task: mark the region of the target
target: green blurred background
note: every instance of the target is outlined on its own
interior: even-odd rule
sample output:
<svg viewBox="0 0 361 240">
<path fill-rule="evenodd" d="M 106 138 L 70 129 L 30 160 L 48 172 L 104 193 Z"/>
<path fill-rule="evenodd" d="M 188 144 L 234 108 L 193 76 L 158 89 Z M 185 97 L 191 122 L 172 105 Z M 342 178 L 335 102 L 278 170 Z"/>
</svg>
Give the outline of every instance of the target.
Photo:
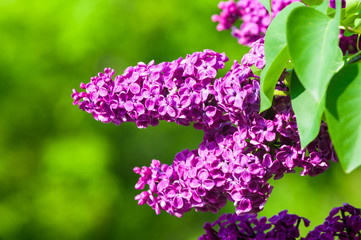
<svg viewBox="0 0 361 240">
<path fill-rule="evenodd" d="M 171 61 L 187 54 L 209 48 L 219 52 L 225 52 L 231 60 L 240 59 L 247 48 L 239 46 L 228 32 L 217 32 L 215 23 L 211 22 L 211 15 L 220 12 L 217 8 L 218 0 L 131 0 L 74 0 L 70 1 L 14 0 L 0 0 L 0 223 L 0 239 L 76 240 L 81 239 L 170 239 L 188 240 L 195 239 L 203 233 L 202 225 L 207 221 L 213 221 L 224 212 L 232 212 L 234 208 L 231 203 L 217 215 L 191 212 L 179 219 L 164 212 L 157 216 L 149 206 L 137 206 L 134 196 L 139 193 L 133 188 L 138 178 L 132 171 L 133 167 L 147 165 L 154 158 L 170 164 L 175 154 L 186 148 L 195 149 L 202 140 L 202 133 L 189 127 L 161 123 L 158 127 L 140 130 L 132 123 L 116 126 L 95 121 L 91 116 L 72 105 L 71 90 L 79 87 L 80 82 L 87 82 L 106 67 L 113 67 L 118 75 L 128 66 L 136 65 L 138 61 L 148 62 L 153 59 L 157 62 Z M 311 227 L 321 223 L 331 209 L 346 202 L 361 208 L 361 168 L 346 176 L 338 163 L 333 165 L 326 173 L 314 178 L 290 174 L 282 179 L 274 182 L 275 188 L 262 214 L 269 217 L 286 208 L 311 220 Z"/>
</svg>

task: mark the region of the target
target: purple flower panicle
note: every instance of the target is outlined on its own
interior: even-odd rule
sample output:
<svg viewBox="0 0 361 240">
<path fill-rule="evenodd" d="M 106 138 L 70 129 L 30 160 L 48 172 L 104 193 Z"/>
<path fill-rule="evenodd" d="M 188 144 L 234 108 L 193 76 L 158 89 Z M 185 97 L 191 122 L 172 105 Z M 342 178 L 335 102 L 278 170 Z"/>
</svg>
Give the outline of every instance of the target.
<svg viewBox="0 0 361 240">
<path fill-rule="evenodd" d="M 306 227 L 308 227 L 310 222 L 306 218 L 300 217 L 294 214 L 288 214 L 286 209 L 278 214 L 268 219 L 263 216 L 258 219 L 256 214 L 253 215 L 247 214 L 243 216 L 239 216 L 236 214 L 223 214 L 218 220 L 213 223 L 206 223 L 204 226 L 206 233 L 197 239 L 202 240 L 216 240 L 241 239 L 248 240 L 255 239 L 259 240 L 268 239 L 276 240 L 297 239 L 300 235 L 299 230 L 299 226 L 302 220 Z M 219 231 L 215 230 L 216 226 Z"/>
<path fill-rule="evenodd" d="M 316 227 L 313 231 L 309 232 L 307 236 L 301 239 L 307 240 L 330 239 L 336 239 L 347 240 L 351 239 L 356 240 L 361 240 L 361 221 L 360 210 L 348 204 L 343 204 L 343 206 L 332 209 L 329 215 L 325 220 L 323 224 Z"/>
<path fill-rule="evenodd" d="M 160 120 L 172 122 L 187 126 L 192 122 L 196 122 L 200 126 L 206 125 L 208 127 L 216 123 L 222 114 L 216 109 L 209 107 L 211 89 L 210 84 L 215 79 L 218 69 L 224 68 L 225 62 L 229 60 L 224 53 L 220 54 L 210 50 L 206 50 L 202 52 L 196 52 L 188 56 L 184 59 L 180 58 L 171 62 L 165 62 L 155 65 L 153 60 L 149 64 L 140 63 L 136 66 L 127 68 L 124 73 L 113 78 L 114 70 L 108 69 L 91 79 L 90 83 L 86 84 L 82 83 L 81 88 L 85 89 L 85 92 L 79 93 L 73 89 L 73 94 L 74 104 L 78 104 L 81 109 L 93 114 L 95 119 L 106 123 L 112 122 L 117 125 L 126 122 L 135 122 L 139 128 L 145 128 L 150 125 L 154 126 L 158 124 Z"/>
<path fill-rule="evenodd" d="M 279 179 L 286 173 L 295 172 L 294 168 L 299 167 L 303 169 L 301 174 L 313 176 L 320 174 L 328 168 L 331 160 L 337 161 L 328 133 L 326 124 L 322 123 L 319 135 L 306 149 L 301 149 L 295 116 L 292 110 L 289 97 L 276 97 L 272 108 L 259 114 L 260 96 L 259 77 L 253 74 L 250 67 L 254 65 L 259 68 L 264 68 L 264 53 L 263 38 L 254 43 L 250 52 L 243 57 L 241 64 L 235 61 L 229 72 L 224 77 L 216 78 L 217 70 L 222 68 L 228 59 L 226 55 L 207 50 L 195 53 L 171 62 L 166 62 L 155 65 L 153 61 L 148 64 L 140 63 L 136 66 L 127 68 L 123 74 L 114 77 L 114 70 L 106 69 L 87 84 L 81 83 L 82 92 L 73 91 L 74 104 L 78 104 L 81 109 L 93 114 L 95 119 L 107 123 L 112 122 L 118 125 L 124 122 L 135 122 L 139 128 L 157 125 L 160 120 L 171 122 L 186 126 L 192 123 L 195 128 L 204 131 L 203 141 L 196 150 L 187 150 L 177 153 L 171 165 L 163 164 L 157 160 L 153 160 L 149 167 L 134 168 L 134 173 L 141 175 L 135 188 L 143 191 L 135 197 L 139 204 L 148 204 L 159 214 L 162 210 L 179 217 L 191 210 L 216 212 L 225 205 L 228 199 L 234 203 L 237 214 L 256 213 L 262 210 L 273 188 L 267 181 L 271 178 Z M 288 91 L 282 76 L 276 89 Z"/>
<path fill-rule="evenodd" d="M 236 2 L 233 0 L 221 1 L 217 7 L 222 10 L 220 14 L 212 16 L 212 22 L 218 22 L 217 29 L 219 31 L 232 29 L 232 36 L 236 38 L 240 44 L 252 47 L 252 44 L 259 39 L 265 36 L 266 31 L 271 21 L 268 11 L 264 7 L 258 0 L 239 0 Z M 339 37 L 340 39 L 340 46 L 344 54 L 348 51 L 351 54 L 357 52 L 357 35 L 353 35 L 349 37 L 344 36 L 342 30 Z M 293 2 L 298 2 L 301 0 L 271 0 L 272 16 L 272 19 L 283 9 Z M 335 8 L 335 0 L 330 0 L 330 7 Z M 239 19 L 241 23 L 240 27 L 236 27 L 235 24 Z M 346 7 L 346 1 L 342 0 L 342 7 Z"/>
<path fill-rule="evenodd" d="M 271 21 L 269 14 L 262 4 L 257 0 L 240 0 L 236 2 L 230 0 L 226 2 L 220 2 L 218 7 L 223 11 L 218 15 L 212 15 L 212 22 L 218 22 L 217 29 L 218 31 L 227 30 L 232 28 L 232 35 L 237 38 L 239 43 L 243 45 L 251 46 L 252 43 L 265 35 L 267 28 Z M 276 16 L 281 10 L 293 2 L 298 1 L 299 0 L 272 0 L 271 4 L 272 12 L 272 17 Z M 238 19 L 242 21 L 240 28 L 233 26 Z"/>
<path fill-rule="evenodd" d="M 342 207 L 338 207 L 331 210 L 330 214 L 322 225 L 317 226 L 314 230 L 310 231 L 305 238 L 300 238 L 299 227 L 302 220 L 306 228 L 310 225 L 310 221 L 306 218 L 300 217 L 294 214 L 288 214 L 287 209 L 268 219 L 265 216 L 258 219 L 256 214 L 252 215 L 248 214 L 241 216 L 234 214 L 224 214 L 217 220 L 213 223 L 205 223 L 204 228 L 206 233 L 199 238 L 199 240 L 215 240 L 242 239 L 246 240 L 251 239 L 264 240 L 262 239 L 277 240 L 292 240 L 296 239 L 307 240 L 329 240 L 333 239 L 348 240 L 361 240 L 361 221 L 360 210 L 348 204 L 344 204 Z"/>
</svg>

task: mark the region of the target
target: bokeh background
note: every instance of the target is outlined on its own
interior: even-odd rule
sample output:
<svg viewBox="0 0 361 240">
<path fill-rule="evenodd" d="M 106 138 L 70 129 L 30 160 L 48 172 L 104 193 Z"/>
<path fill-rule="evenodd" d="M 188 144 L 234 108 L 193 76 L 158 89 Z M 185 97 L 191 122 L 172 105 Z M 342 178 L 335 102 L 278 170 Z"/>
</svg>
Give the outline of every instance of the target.
<svg viewBox="0 0 361 240">
<path fill-rule="evenodd" d="M 133 197 L 139 193 L 133 188 L 138 178 L 132 171 L 133 167 L 147 165 L 154 158 L 170 164 L 175 154 L 186 148 L 195 149 L 202 140 L 202 133 L 192 128 L 163 123 L 156 127 L 141 130 L 131 123 L 118 126 L 97 122 L 91 116 L 72 105 L 71 92 L 73 88 L 79 89 L 80 82 L 87 82 L 106 67 L 113 67 L 117 74 L 121 74 L 126 67 L 136 65 L 138 61 L 148 62 L 153 59 L 157 62 L 171 61 L 192 52 L 208 49 L 226 53 L 231 60 L 226 69 L 230 68 L 233 59 L 239 60 L 248 49 L 237 44 L 228 32 L 217 32 L 215 23 L 211 22 L 211 15 L 220 12 L 217 8 L 218 0 L 131 0 L 74 0 L 70 1 L 58 0 L 0 0 L 0 207 L 0 239 L 12 240 L 33 239 L 41 240 L 118 239 L 157 239 L 192 240 L 203 234 L 202 226 L 207 221 L 214 221 L 221 213 L 234 211 L 232 204 L 228 204 L 219 214 L 189 212 L 179 219 L 164 212 L 157 216 L 149 206 L 138 206 Z M 261 215 L 271 216 L 285 209 L 311 219 L 311 227 L 321 224 L 331 209 L 346 202 L 361 208 L 361 169 L 345 175 L 339 164 L 334 164 L 326 173 L 313 178 L 290 174 L 274 183 L 274 190 Z"/>
</svg>

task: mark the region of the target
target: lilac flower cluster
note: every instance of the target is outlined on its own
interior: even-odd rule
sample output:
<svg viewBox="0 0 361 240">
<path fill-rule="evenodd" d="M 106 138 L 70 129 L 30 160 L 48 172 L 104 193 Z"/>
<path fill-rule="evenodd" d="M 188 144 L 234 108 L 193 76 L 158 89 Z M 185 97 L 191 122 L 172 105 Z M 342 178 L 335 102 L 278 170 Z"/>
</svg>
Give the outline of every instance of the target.
<svg viewBox="0 0 361 240">
<path fill-rule="evenodd" d="M 342 240 L 344 239 L 346 240 L 350 239 L 357 240 L 361 240 L 361 219 L 360 210 L 348 204 L 344 204 L 343 206 L 332 209 L 329 215 L 325 220 L 323 224 L 318 226 L 306 236 L 305 240 L 329 239 L 333 239 L 337 237 Z"/>
<path fill-rule="evenodd" d="M 213 223 L 205 223 L 204 228 L 206 233 L 199 238 L 199 240 L 231 240 L 242 239 L 246 240 L 251 239 L 264 240 L 262 239 L 277 240 L 292 240 L 300 237 L 299 226 L 302 220 L 307 228 L 311 222 L 305 218 L 292 214 L 288 214 L 285 210 L 267 220 L 264 216 L 258 219 L 256 214 L 252 215 L 248 214 L 241 216 L 234 214 L 224 214 L 217 220 Z M 347 239 L 361 240 L 361 221 L 360 210 L 348 204 L 344 204 L 342 207 L 338 207 L 331 210 L 330 214 L 322 225 L 317 226 L 314 230 L 310 231 L 305 238 L 299 238 L 302 240 L 321 240 L 342 239 L 349 240 Z"/>
<path fill-rule="evenodd" d="M 235 240 L 239 239 L 248 240 L 254 239 L 261 240 L 265 239 L 284 240 L 289 240 L 298 238 L 300 236 L 299 229 L 299 224 L 303 221 L 305 226 L 308 227 L 310 222 L 306 218 L 300 217 L 294 214 L 288 214 L 286 209 L 278 214 L 268 219 L 263 216 L 258 219 L 256 214 L 252 215 L 247 214 L 243 216 L 239 216 L 235 214 L 223 214 L 218 220 L 213 223 L 206 223 L 204 226 L 206 233 L 199 238 L 199 240 Z M 213 228 L 218 227 L 218 232 Z"/>
<path fill-rule="evenodd" d="M 218 22 L 217 29 L 218 31 L 227 30 L 232 27 L 232 35 L 237 39 L 240 44 L 249 46 L 255 41 L 265 35 L 267 27 L 269 26 L 271 20 L 268 12 L 259 1 L 255 0 L 240 0 L 236 2 L 230 0 L 226 2 L 222 2 L 217 6 L 222 10 L 220 15 L 212 15 L 212 22 Z M 297 1 L 299 0 L 272 0 L 272 17 L 276 16 L 281 10 L 293 2 Z M 233 26 L 238 19 L 242 21 L 240 28 Z"/>
<path fill-rule="evenodd" d="M 240 44 L 252 47 L 253 42 L 264 36 L 271 20 L 268 12 L 258 0 L 239 0 L 236 2 L 232 0 L 222 1 L 217 6 L 222 10 L 220 14 L 212 16 L 212 22 L 218 22 L 217 29 L 219 31 L 227 30 L 232 28 L 232 35 L 237 39 Z M 341 32 L 340 37 L 340 46 L 344 54 L 347 51 L 353 53 L 357 52 L 357 34 L 346 38 Z M 271 0 L 272 18 L 274 18 L 280 11 L 293 2 L 300 1 L 298 0 Z M 242 22 L 240 28 L 234 26 L 237 20 L 241 20 Z M 330 7 L 335 7 L 335 0 L 330 0 Z M 346 3 L 345 0 L 342 0 L 342 7 L 345 7 Z"/>
<path fill-rule="evenodd" d="M 79 86 L 87 91 L 79 93 L 73 89 L 73 94 L 74 104 L 79 104 L 80 109 L 92 113 L 95 119 L 107 123 L 112 122 L 117 125 L 126 122 L 135 122 L 139 128 L 144 128 L 150 125 L 155 126 L 162 120 L 187 126 L 192 122 L 196 122 L 199 128 L 206 127 L 210 127 L 222 118 L 221 112 L 215 107 L 210 104 L 212 91 L 211 82 L 216 76 L 218 69 L 224 68 L 225 62 L 229 60 L 224 53 L 220 54 L 210 50 L 206 50 L 203 52 L 197 52 L 187 56 L 185 59 L 180 58 L 171 62 L 165 62 L 155 65 L 153 60 L 149 64 L 141 63 L 134 67 L 128 67 L 123 74 L 116 76 L 113 81 L 114 70 L 108 69 L 91 79 L 90 83 L 86 84 L 83 83 Z M 79 103 L 80 99 L 84 100 Z"/>
<path fill-rule="evenodd" d="M 292 110 L 289 97 L 276 97 L 272 108 L 259 115 L 259 77 L 254 75 L 250 68 L 254 64 L 260 68 L 264 67 L 264 58 L 263 39 L 259 39 L 244 57 L 240 65 L 236 60 L 229 72 L 222 78 L 216 78 L 217 70 L 223 67 L 228 58 L 223 54 L 216 53 L 210 50 L 195 53 L 171 62 L 166 62 L 155 65 L 153 61 L 148 64 L 140 63 L 136 66 L 127 68 L 123 74 L 112 79 L 114 71 L 109 69 L 92 78 L 90 83 L 81 85 L 85 92 L 73 91 L 74 104 L 78 104 L 81 109 L 93 114 L 94 118 L 103 122 L 112 122 L 117 125 L 123 122 L 135 122 L 139 128 L 157 125 L 160 120 L 175 122 L 180 125 L 188 125 L 193 121 L 195 129 L 202 129 L 205 134 L 199 148 L 191 151 L 187 149 L 177 154 L 171 166 L 154 159 L 149 167 L 135 168 L 134 172 L 141 176 L 135 187 L 140 190 L 149 187 L 135 197 L 139 204 L 148 204 L 159 214 L 162 209 L 173 215 L 181 217 L 183 213 L 191 210 L 216 212 L 226 204 L 227 200 L 234 202 L 237 214 L 254 213 L 262 210 L 273 188 L 267 181 L 271 178 L 280 179 L 284 173 L 293 172 L 295 167 L 303 168 L 302 175 L 314 176 L 326 170 L 330 164 L 330 160 L 337 160 L 326 127 L 323 123 L 319 135 L 306 149 L 301 150 L 295 117 Z M 281 79 L 276 88 L 282 90 L 288 90 Z"/>
</svg>

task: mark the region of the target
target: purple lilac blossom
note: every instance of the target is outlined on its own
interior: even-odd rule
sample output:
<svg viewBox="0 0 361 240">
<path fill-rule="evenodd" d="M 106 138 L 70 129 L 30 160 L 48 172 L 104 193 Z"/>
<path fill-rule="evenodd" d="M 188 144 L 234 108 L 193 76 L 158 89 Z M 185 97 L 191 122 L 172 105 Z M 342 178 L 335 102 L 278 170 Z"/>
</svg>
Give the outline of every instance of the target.
<svg viewBox="0 0 361 240">
<path fill-rule="evenodd" d="M 310 231 L 305 238 L 300 237 L 299 227 L 302 220 L 306 228 L 310 225 L 310 221 L 306 218 L 300 217 L 294 214 L 288 214 L 287 209 L 268 219 L 263 216 L 258 219 L 256 214 L 251 215 L 247 214 L 240 216 L 236 214 L 223 214 L 219 219 L 212 223 L 205 223 L 204 228 L 206 233 L 197 239 L 202 240 L 217 240 L 242 239 L 246 240 L 251 239 L 262 240 L 266 239 L 273 240 L 293 240 L 297 239 L 306 240 L 329 240 L 334 239 L 347 240 L 351 239 L 356 240 L 361 240 L 361 221 L 360 210 L 348 204 L 343 204 L 343 206 L 332 209 L 322 225 L 316 226 L 314 230 Z"/>
<path fill-rule="evenodd" d="M 171 62 L 166 62 L 155 65 L 153 61 L 148 64 L 140 63 L 136 66 L 127 68 L 122 75 L 116 76 L 113 80 L 114 70 L 108 69 L 92 78 L 90 83 L 80 85 L 85 92 L 73 91 L 74 104 L 78 104 L 81 109 L 93 114 L 94 118 L 105 123 L 113 122 L 118 125 L 124 122 L 135 122 L 139 128 L 157 125 L 160 119 L 186 126 L 193 122 L 194 128 L 204 130 L 204 138 L 198 149 L 192 150 L 187 149 L 177 154 L 171 165 L 163 164 L 158 160 L 153 160 L 149 167 L 134 168 L 134 172 L 141 175 L 135 188 L 143 191 L 135 197 L 140 205 L 147 204 L 159 214 L 162 210 L 179 217 L 189 210 L 216 212 L 225 205 L 228 199 L 234 203 L 237 214 L 256 213 L 262 210 L 273 188 L 267 181 L 271 178 L 278 179 L 286 173 L 295 172 L 294 167 L 303 167 L 302 175 L 316 176 L 328 168 L 331 160 L 337 161 L 327 130 L 327 126 L 323 123 L 318 137 L 305 149 L 301 150 L 295 117 L 292 110 L 289 97 L 275 97 L 273 107 L 261 114 L 259 112 L 260 97 L 259 88 L 259 77 L 253 74 L 250 67 L 256 65 L 261 68 L 264 66 L 264 55 L 263 38 L 253 44 L 253 48 L 242 59 L 241 64 L 235 61 L 229 72 L 224 77 L 216 78 L 217 70 L 223 67 L 228 58 L 223 54 L 216 53 L 210 50 L 195 53 Z M 282 78 L 277 85 L 277 89 L 287 91 Z"/>
<path fill-rule="evenodd" d="M 230 0 L 226 2 L 220 2 L 219 7 L 222 11 L 219 15 L 212 15 L 212 22 L 219 22 L 217 28 L 218 31 L 227 30 L 232 28 L 232 35 L 237 38 L 239 43 L 243 45 L 251 46 L 252 43 L 265 35 L 267 27 L 268 27 L 271 21 L 268 11 L 264 7 L 258 0 L 240 0 L 235 3 L 233 0 Z M 300 0 L 272 0 L 271 4 L 272 12 L 272 17 L 276 16 L 280 11 L 291 3 Z M 240 28 L 233 26 L 233 25 L 238 19 L 242 21 Z"/>
<path fill-rule="evenodd" d="M 233 240 L 241 239 L 248 240 L 255 239 L 259 240 L 268 239 L 289 240 L 298 238 L 300 235 L 299 230 L 299 226 L 302 220 L 306 227 L 308 227 L 310 222 L 306 218 L 300 217 L 294 214 L 288 214 L 286 209 L 278 214 L 268 219 L 263 216 L 258 219 L 256 214 L 252 215 L 248 214 L 239 217 L 237 214 L 224 214 L 217 220 L 213 223 L 206 223 L 204 226 L 206 233 L 197 239 L 202 240 Z M 215 230 L 216 227 L 219 231 Z"/>
<path fill-rule="evenodd" d="M 218 6 L 222 10 L 220 14 L 212 16 L 212 22 L 218 22 L 217 29 L 219 31 L 232 29 L 232 36 L 236 38 L 240 44 L 251 47 L 254 42 L 264 36 L 271 21 L 269 14 L 262 4 L 257 0 L 240 0 L 236 2 L 233 0 L 221 1 Z M 343 31 L 341 31 L 339 37 L 340 40 L 339 45 L 345 55 L 347 50 L 350 54 L 357 52 L 357 35 L 354 35 L 347 37 L 343 35 Z M 271 4 L 272 10 L 272 19 L 284 8 L 293 2 L 299 2 L 299 0 L 272 0 Z M 238 19 L 242 22 L 239 28 L 233 25 L 237 22 Z M 335 7 L 335 0 L 330 0 L 330 7 Z M 342 7 L 346 7 L 346 1 L 342 0 Z"/>
<path fill-rule="evenodd" d="M 153 60 L 148 64 L 140 63 L 136 66 L 127 68 L 122 75 L 118 75 L 113 80 L 114 70 L 108 68 L 102 73 L 95 77 L 91 78 L 91 82 L 87 84 L 82 83 L 80 87 L 87 91 L 79 93 L 73 89 L 73 94 L 74 104 L 79 104 L 80 109 L 92 113 L 95 119 L 107 123 L 112 122 L 117 125 L 126 122 L 135 122 L 139 128 L 144 128 L 150 125 L 154 126 L 158 124 L 159 120 L 163 120 L 176 123 L 187 126 L 192 122 L 196 122 L 199 128 L 208 127 L 218 122 L 222 117 L 221 112 L 216 108 L 210 105 L 211 91 L 211 83 L 216 76 L 218 69 L 224 68 L 225 62 L 229 60 L 224 53 L 220 54 L 210 50 L 207 50 L 189 55 L 184 59 L 180 58 L 171 62 L 165 62 L 155 65 Z M 83 102 L 79 102 L 82 98 Z"/>
<path fill-rule="evenodd" d="M 325 220 L 323 224 L 316 227 L 313 231 L 309 232 L 307 236 L 301 239 L 307 240 L 330 239 L 336 239 L 347 240 L 351 239 L 356 240 L 361 240 L 361 221 L 360 210 L 348 204 L 343 204 L 343 206 L 332 209 L 329 215 Z"/>
</svg>

